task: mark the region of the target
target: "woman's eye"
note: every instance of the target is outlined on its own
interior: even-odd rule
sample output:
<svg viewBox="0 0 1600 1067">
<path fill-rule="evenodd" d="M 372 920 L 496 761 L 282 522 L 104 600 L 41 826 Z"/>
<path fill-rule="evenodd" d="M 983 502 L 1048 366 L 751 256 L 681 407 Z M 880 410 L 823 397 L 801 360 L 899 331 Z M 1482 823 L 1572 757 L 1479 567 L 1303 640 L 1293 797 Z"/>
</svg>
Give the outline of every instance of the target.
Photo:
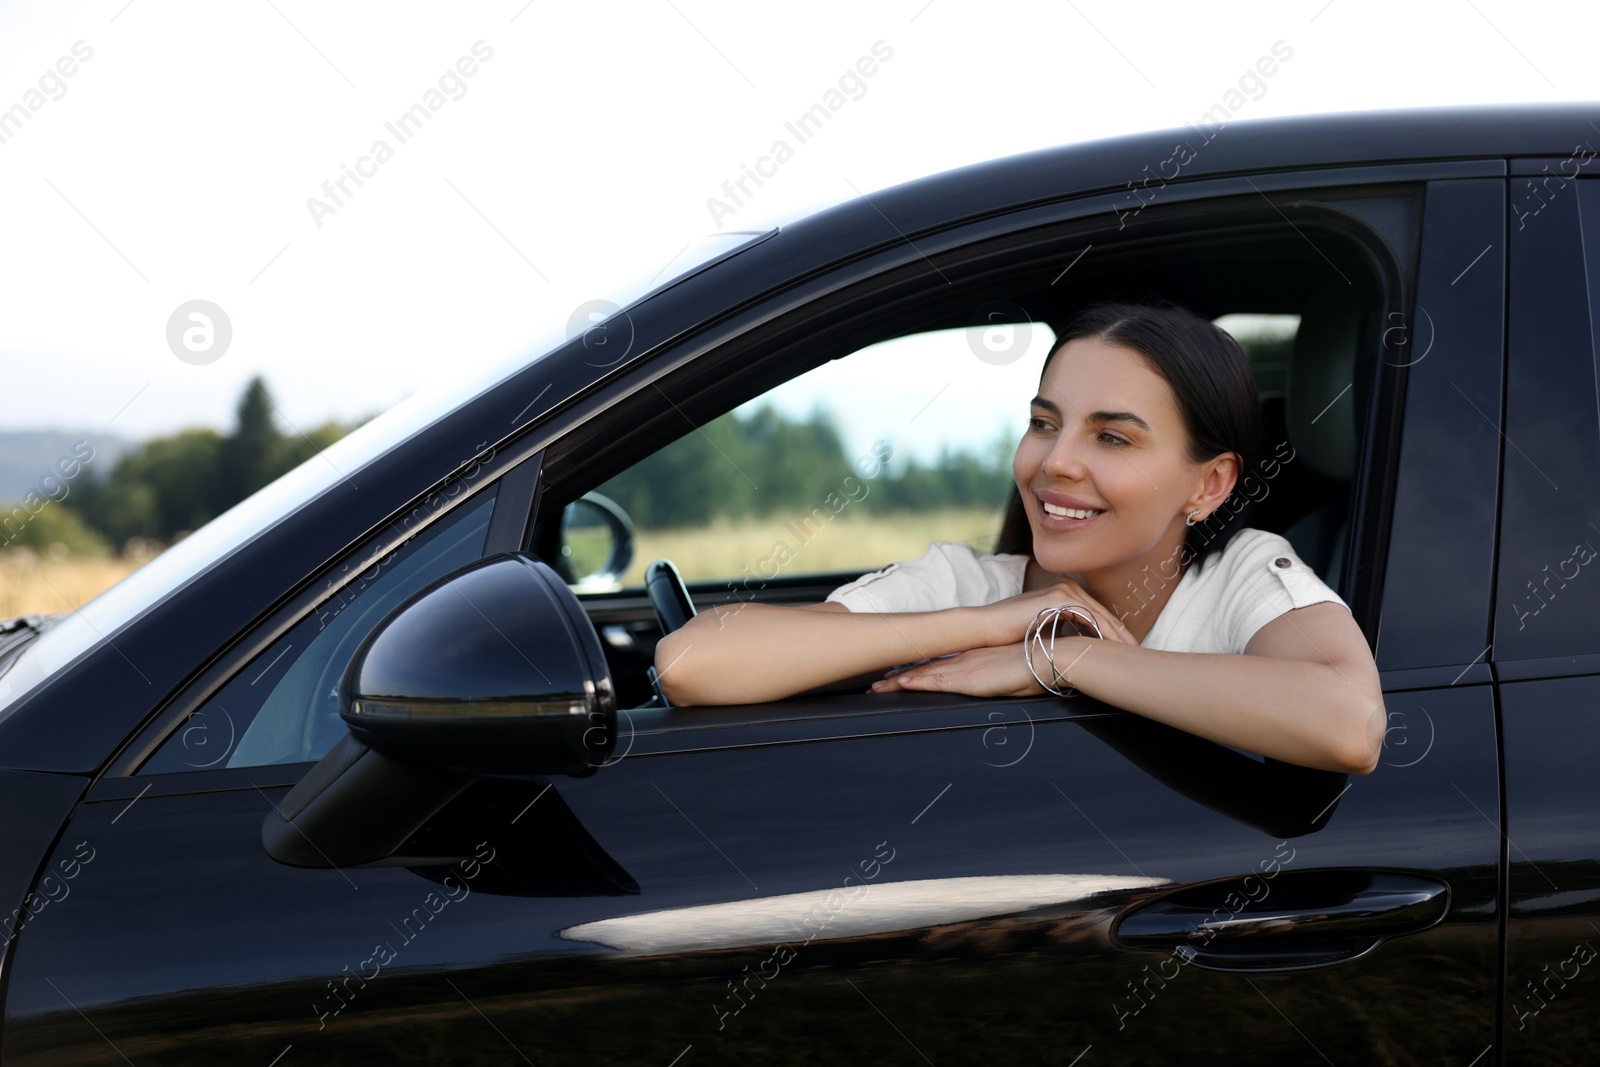
<svg viewBox="0 0 1600 1067">
<path fill-rule="evenodd" d="M 1103 431 L 1099 436 L 1103 443 L 1117 447 L 1128 445 L 1130 443 L 1125 439 L 1112 433 Z"/>
<path fill-rule="evenodd" d="M 1048 432 L 1053 428 L 1047 420 L 1041 417 L 1033 416 L 1028 419 L 1028 428 L 1033 431 L 1038 432 Z"/>
</svg>

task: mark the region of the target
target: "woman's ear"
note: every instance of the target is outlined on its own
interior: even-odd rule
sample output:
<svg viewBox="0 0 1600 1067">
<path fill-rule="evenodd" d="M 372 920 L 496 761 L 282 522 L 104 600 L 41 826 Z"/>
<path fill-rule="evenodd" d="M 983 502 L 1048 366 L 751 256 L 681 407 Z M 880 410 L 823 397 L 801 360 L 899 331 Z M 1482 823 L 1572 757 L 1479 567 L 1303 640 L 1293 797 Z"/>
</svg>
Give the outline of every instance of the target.
<svg viewBox="0 0 1600 1067">
<path fill-rule="evenodd" d="M 1203 516 L 1208 517 L 1226 501 L 1236 485 L 1241 467 L 1240 457 L 1234 452 L 1225 452 L 1205 462 L 1201 468 L 1201 478 L 1199 490 L 1187 507 L 1200 509 Z"/>
</svg>

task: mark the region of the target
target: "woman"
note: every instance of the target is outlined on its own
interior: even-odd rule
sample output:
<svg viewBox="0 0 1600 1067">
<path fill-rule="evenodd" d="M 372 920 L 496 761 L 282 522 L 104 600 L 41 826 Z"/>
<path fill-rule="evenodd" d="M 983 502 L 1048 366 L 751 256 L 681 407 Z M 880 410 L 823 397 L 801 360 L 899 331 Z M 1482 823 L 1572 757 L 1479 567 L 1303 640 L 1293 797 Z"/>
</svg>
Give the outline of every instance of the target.
<svg viewBox="0 0 1600 1067">
<path fill-rule="evenodd" d="M 1068 326 L 1047 358 L 1013 470 L 1030 538 L 1014 523 L 1010 538 L 1026 551 L 992 555 L 940 541 L 919 559 L 889 567 L 835 590 L 824 604 L 790 607 L 750 603 L 714 607 L 659 642 L 656 661 L 663 689 L 674 704 L 726 704 L 771 700 L 854 679 L 875 678 L 871 691 L 928 690 L 983 696 L 1022 696 L 1071 689 L 1212 740 L 1303 766 L 1365 775 L 1378 763 L 1386 719 L 1377 672 L 1365 640 L 1343 602 L 1274 534 L 1246 528 L 1233 488 L 1254 465 L 1259 442 L 1259 406 L 1248 362 L 1230 335 L 1176 306 L 1104 304 L 1089 308 Z M 1091 614 L 1101 636 L 1059 636 L 1047 663 L 1038 645 L 1025 657 L 1024 637 L 1042 609 L 1074 604 Z"/>
</svg>

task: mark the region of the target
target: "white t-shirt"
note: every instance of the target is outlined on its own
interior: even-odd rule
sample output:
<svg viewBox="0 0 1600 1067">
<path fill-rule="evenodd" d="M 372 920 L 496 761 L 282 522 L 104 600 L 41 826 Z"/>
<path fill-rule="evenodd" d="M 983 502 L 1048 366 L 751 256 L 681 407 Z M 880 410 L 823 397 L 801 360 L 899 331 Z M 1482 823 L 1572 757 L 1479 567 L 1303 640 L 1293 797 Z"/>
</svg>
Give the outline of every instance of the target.
<svg viewBox="0 0 1600 1067">
<path fill-rule="evenodd" d="M 1241 653 L 1259 628 L 1289 610 L 1329 601 L 1348 607 L 1295 553 L 1287 540 L 1271 532 L 1247 528 L 1237 531 L 1222 551 L 1185 571 L 1141 645 L 1153 649 L 1190 652 Z M 923 556 L 868 574 L 831 592 L 826 600 L 842 603 L 852 612 L 915 612 L 994 603 L 1022 592 L 1028 556 L 1013 554 L 982 554 L 966 543 L 934 542 Z M 1162 589 L 1163 577 L 1153 568 L 1140 586 L 1151 593 Z"/>
</svg>

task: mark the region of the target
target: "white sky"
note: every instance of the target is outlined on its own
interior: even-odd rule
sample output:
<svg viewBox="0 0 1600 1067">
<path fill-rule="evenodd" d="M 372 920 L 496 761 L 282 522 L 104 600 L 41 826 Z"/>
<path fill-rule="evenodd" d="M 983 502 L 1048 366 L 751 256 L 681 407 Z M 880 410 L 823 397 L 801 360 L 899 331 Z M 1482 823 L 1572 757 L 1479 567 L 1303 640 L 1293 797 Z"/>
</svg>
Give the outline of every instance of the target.
<svg viewBox="0 0 1600 1067">
<path fill-rule="evenodd" d="M 970 162 L 1131 131 L 1178 126 L 1204 112 L 1279 40 L 1294 51 L 1240 117 L 1423 105 L 1600 98 L 1592 42 L 1600 37 L 1600 6 L 1480 0 L 1274 0 L 1231 4 L 913 0 L 766 5 L 698 0 L 315 5 L 304 0 L 246 0 L 224 4 L 102 0 L 0 8 L 0 111 L 20 102 L 79 40 L 93 52 L 67 79 L 46 80 L 44 102 L 0 147 L 0 429 L 69 428 L 144 437 L 199 423 L 226 428 L 247 378 L 264 374 L 290 426 L 380 411 L 415 391 L 521 353 L 583 303 L 657 271 L 693 238 L 717 228 L 706 202 L 786 134 L 783 124 L 819 101 L 876 42 L 893 51 L 853 98 L 720 228 L 735 229 Z M 166 346 L 167 319 L 193 298 L 219 304 L 233 323 L 230 349 L 207 366 L 181 362 Z M 406 144 L 385 129 L 481 41 L 492 53 Z M 395 154 L 317 226 L 306 203 L 382 137 Z"/>
</svg>

